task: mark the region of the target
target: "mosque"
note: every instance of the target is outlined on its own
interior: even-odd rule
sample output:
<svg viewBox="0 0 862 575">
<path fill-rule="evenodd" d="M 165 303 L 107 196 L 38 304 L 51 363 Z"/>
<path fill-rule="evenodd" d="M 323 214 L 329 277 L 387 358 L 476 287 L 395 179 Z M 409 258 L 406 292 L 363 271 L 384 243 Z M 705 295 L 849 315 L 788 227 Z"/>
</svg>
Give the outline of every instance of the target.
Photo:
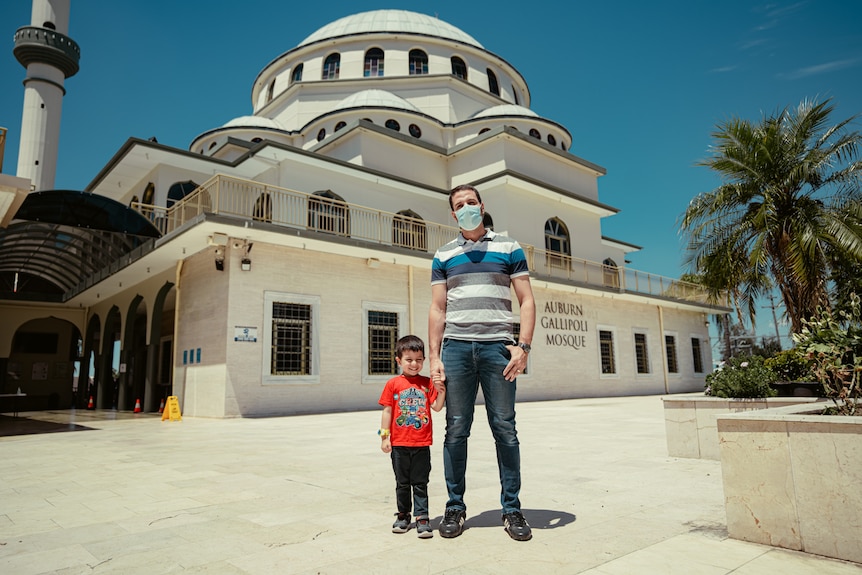
<svg viewBox="0 0 862 575">
<path fill-rule="evenodd" d="M 485 225 L 519 240 L 527 255 L 537 307 L 537 323 L 528 368 L 518 380 L 519 401 L 699 391 L 712 364 L 707 315 L 728 312 L 725 302 L 712 302 L 698 285 L 628 268 L 626 256 L 640 247 L 602 234 L 602 220 L 620 211 L 599 199 L 598 181 L 606 169 L 576 155 L 578 143 L 563 125 L 532 112 L 528 82 L 511 64 L 464 31 L 434 17 L 404 10 L 378 10 L 345 16 L 317 30 L 265 66 L 252 81 L 251 112 L 199 134 L 186 148 L 130 137 L 82 192 L 53 189 L 64 80 L 77 72 L 81 49 L 69 35 L 69 0 L 34 0 L 31 24 L 17 29 L 13 54 L 27 70 L 17 175 L 0 177 L 0 394 L 20 393 L 29 408 L 83 408 L 158 411 L 168 396 L 177 396 L 183 415 L 222 418 L 376 408 L 382 384 L 395 373 L 394 342 L 408 332 L 427 338 L 431 262 L 435 249 L 458 235 L 446 198 L 452 186 L 469 183 L 479 188 L 486 208 Z"/>
</svg>

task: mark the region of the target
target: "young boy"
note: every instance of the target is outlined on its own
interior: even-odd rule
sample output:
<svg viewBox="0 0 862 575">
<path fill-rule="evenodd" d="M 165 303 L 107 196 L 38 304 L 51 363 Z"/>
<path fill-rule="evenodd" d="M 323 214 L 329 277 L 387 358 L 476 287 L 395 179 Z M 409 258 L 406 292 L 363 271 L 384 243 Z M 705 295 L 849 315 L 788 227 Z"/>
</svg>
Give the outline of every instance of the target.
<svg viewBox="0 0 862 575">
<path fill-rule="evenodd" d="M 396 342 L 396 361 L 402 370 L 402 374 L 389 380 L 385 386 L 379 401 L 383 408 L 379 433 L 382 441 L 381 448 L 384 453 L 390 453 L 396 480 L 397 518 L 391 529 L 395 533 L 406 533 L 410 527 L 411 493 L 416 523 L 418 538 L 429 538 L 433 536 L 428 514 L 428 500 L 427 487 L 431 468 L 430 447 L 433 439 L 432 420 L 429 408 L 440 412 L 445 401 L 445 387 L 442 381 L 436 381 L 433 386 L 429 377 L 419 375 L 425 359 L 424 341 L 415 336 L 407 335 Z"/>
</svg>

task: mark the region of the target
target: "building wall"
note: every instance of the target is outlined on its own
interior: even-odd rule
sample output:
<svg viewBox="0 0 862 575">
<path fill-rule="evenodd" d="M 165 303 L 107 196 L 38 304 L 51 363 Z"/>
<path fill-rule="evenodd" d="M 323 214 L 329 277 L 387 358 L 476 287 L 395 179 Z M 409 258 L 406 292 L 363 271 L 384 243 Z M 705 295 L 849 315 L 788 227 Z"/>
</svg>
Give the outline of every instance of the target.
<svg viewBox="0 0 862 575">
<path fill-rule="evenodd" d="M 367 376 L 366 310 L 382 308 L 398 310 L 401 321 L 399 336 L 414 333 L 427 342 L 427 315 L 430 304 L 430 266 L 408 266 L 376 261 L 371 268 L 367 259 L 255 242 L 251 253 L 251 271 L 240 271 L 240 260 L 244 252 L 240 239 L 230 238 L 224 272 L 216 271 L 209 252 L 187 259 L 183 269 L 174 384 L 184 412 L 191 416 L 236 417 L 376 408 L 381 388 L 389 376 Z M 537 324 L 527 374 L 518 379 L 520 401 L 692 391 L 703 389 L 704 373 L 694 374 L 689 337 L 702 337 L 703 367 L 711 365 L 707 329 L 699 312 L 662 308 L 613 294 L 579 293 L 572 288 L 535 281 L 533 287 L 537 305 Z M 267 308 L 271 301 L 291 301 L 295 297 L 316 302 L 315 370 L 311 377 L 270 377 Z M 598 328 L 614 332 L 616 374 L 601 374 Z M 665 387 L 663 334 L 676 334 L 679 374 L 671 374 Z M 637 374 L 634 347 L 634 331 L 647 334 L 650 373 Z M 201 362 L 183 362 L 183 350 L 201 350 Z M 257 341 L 244 341 L 236 336 L 249 327 Z"/>
</svg>

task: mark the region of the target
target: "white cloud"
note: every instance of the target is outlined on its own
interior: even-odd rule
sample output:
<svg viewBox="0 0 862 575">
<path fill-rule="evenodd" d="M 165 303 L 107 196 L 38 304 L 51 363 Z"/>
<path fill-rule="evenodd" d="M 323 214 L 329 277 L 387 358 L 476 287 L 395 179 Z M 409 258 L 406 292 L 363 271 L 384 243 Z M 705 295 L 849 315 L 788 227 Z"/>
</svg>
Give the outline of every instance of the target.
<svg viewBox="0 0 862 575">
<path fill-rule="evenodd" d="M 816 75 L 828 73 L 852 67 L 858 66 L 862 59 L 853 59 L 837 60 L 803 68 L 798 69 L 785 74 L 779 74 L 779 77 L 790 79 L 799 79 Z"/>
</svg>

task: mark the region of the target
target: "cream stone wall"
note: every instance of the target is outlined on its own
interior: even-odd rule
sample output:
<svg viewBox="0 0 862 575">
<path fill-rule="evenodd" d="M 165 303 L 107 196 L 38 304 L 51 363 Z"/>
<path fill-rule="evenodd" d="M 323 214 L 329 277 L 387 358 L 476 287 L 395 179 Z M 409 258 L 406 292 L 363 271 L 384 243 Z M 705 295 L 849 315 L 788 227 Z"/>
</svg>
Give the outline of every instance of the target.
<svg viewBox="0 0 862 575">
<path fill-rule="evenodd" d="M 367 259 L 255 242 L 251 252 L 251 271 L 240 271 L 241 239 L 230 238 L 224 272 L 215 271 L 209 252 L 188 259 L 184 267 L 180 296 L 183 311 L 178 326 L 175 390 L 180 389 L 185 414 L 201 416 L 230 417 L 376 408 L 380 391 L 388 376 L 365 376 L 367 353 L 363 339 L 366 309 L 394 307 L 402 320 L 399 335 L 414 333 L 427 342 L 427 315 L 430 302 L 430 264 L 418 266 L 395 265 L 382 259 L 370 266 Z M 527 373 L 519 379 L 519 401 L 581 397 L 671 393 L 702 390 L 705 374 L 694 374 L 688 334 L 702 336 L 703 366 L 711 365 L 707 332 L 700 313 L 662 307 L 661 319 L 658 306 L 598 292 L 583 292 L 534 280 L 538 319 Z M 316 370 L 311 377 L 273 377 L 268 374 L 270 351 L 266 346 L 268 293 L 278 294 L 276 301 L 291 301 L 291 297 L 312 298 L 317 308 L 315 359 Z M 616 374 L 601 374 L 598 328 L 613 331 Z M 662 320 L 665 332 L 677 333 L 679 373 L 665 380 Z M 636 373 L 634 331 L 647 334 L 650 374 Z M 234 341 L 235 330 L 246 327 L 257 333 L 257 342 Z M 201 362 L 182 364 L 183 350 L 195 351 L 201 347 Z M 520 312 L 516 303 L 514 312 L 517 320 Z"/>
<path fill-rule="evenodd" d="M 228 322 L 229 282 L 231 274 L 241 272 L 234 266 L 225 265 L 224 271 L 215 270 L 213 252 L 206 250 L 186 259 L 183 265 L 180 282 L 179 305 L 180 312 L 176 328 L 174 376 L 174 394 L 178 396 L 183 413 L 194 416 L 215 417 L 226 417 L 224 388 L 226 375 L 226 334 Z M 196 355 L 200 348 L 200 361 Z"/>
</svg>

